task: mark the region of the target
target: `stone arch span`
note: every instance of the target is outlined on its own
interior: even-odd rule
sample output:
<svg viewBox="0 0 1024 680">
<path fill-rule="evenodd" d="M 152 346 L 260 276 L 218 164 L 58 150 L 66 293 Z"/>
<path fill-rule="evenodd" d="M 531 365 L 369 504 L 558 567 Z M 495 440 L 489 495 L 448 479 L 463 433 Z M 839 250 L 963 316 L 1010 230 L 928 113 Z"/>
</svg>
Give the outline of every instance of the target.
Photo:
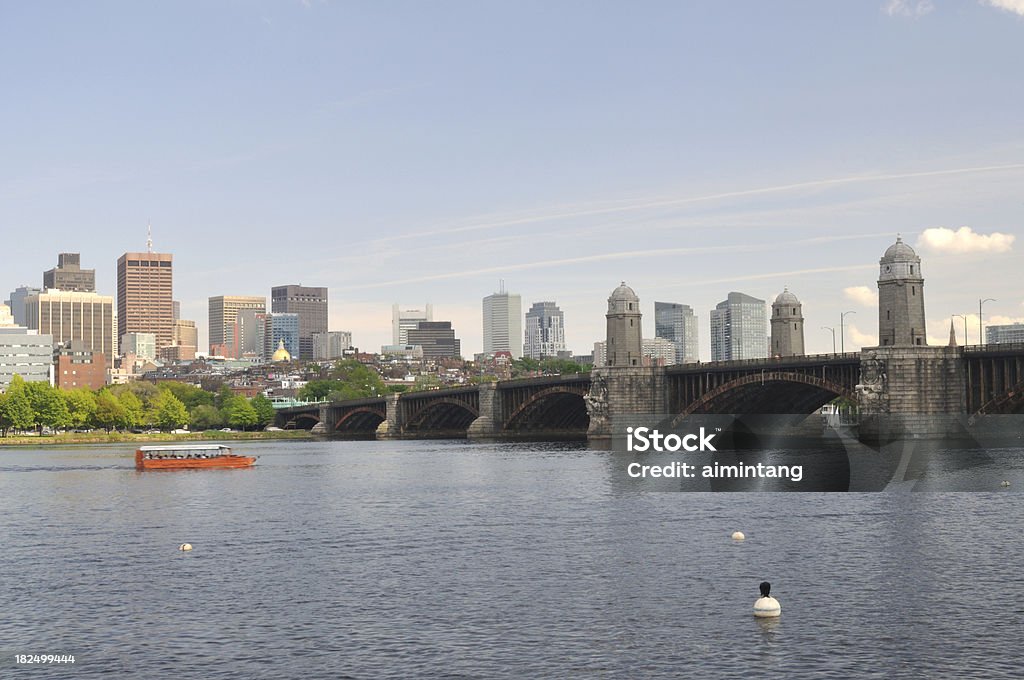
<svg viewBox="0 0 1024 680">
<path fill-rule="evenodd" d="M 857 395 L 843 385 L 812 375 L 789 371 L 766 371 L 762 373 L 754 373 L 731 380 L 708 391 L 699 399 L 686 406 L 672 421 L 672 427 L 676 427 L 688 416 L 696 414 L 809 414 L 837 397 L 843 397 L 853 402 L 857 402 Z"/>
<path fill-rule="evenodd" d="M 504 430 L 511 432 L 550 431 L 580 431 L 585 433 L 589 423 L 589 418 L 584 397 L 590 389 L 588 385 L 556 385 L 539 390 L 513 409 L 506 420 Z"/>
<path fill-rule="evenodd" d="M 386 412 L 382 407 L 363 406 L 345 411 L 335 423 L 334 432 L 339 434 L 344 433 L 375 433 L 377 428 L 386 418 Z"/>
<path fill-rule="evenodd" d="M 479 410 L 462 400 L 448 397 L 429 400 L 407 415 L 403 429 L 406 432 L 465 432 L 469 426 L 479 415 Z"/>
</svg>

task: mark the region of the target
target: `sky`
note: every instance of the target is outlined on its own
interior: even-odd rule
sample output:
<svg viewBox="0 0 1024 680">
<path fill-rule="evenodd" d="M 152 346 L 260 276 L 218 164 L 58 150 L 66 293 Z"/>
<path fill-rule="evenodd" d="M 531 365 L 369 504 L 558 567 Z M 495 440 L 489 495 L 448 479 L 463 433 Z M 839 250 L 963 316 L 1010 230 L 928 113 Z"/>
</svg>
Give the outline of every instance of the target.
<svg viewBox="0 0 1024 680">
<path fill-rule="evenodd" d="M 172 3 L 101 1 L 86 3 L 0 2 L 0 293 L 40 283 L 61 252 L 81 252 L 83 267 L 96 269 L 98 292 L 115 296 L 116 258 L 145 248 L 147 223 L 152 223 L 154 251 L 174 253 L 174 295 L 206 344 L 208 296 L 268 295 L 273 285 L 298 284 L 329 287 L 331 330 L 350 330 L 358 347 L 370 352 L 391 341 L 391 305 L 434 306 L 436 319 L 453 321 L 466 356 L 482 350 L 481 299 L 501 286 L 522 296 L 524 311 L 535 301 L 555 300 L 565 315 L 567 345 L 583 354 L 604 336 L 606 297 L 623 280 L 641 296 L 645 337 L 654 336 L 654 301 L 689 303 L 699 318 L 701 358 L 710 358 L 708 312 L 732 290 L 771 300 L 786 286 L 802 300 L 808 353 L 829 352 L 843 312 L 845 349 L 877 344 L 877 260 L 899 234 L 922 255 L 929 337 L 945 345 L 952 315 L 977 343 L 977 300 L 986 297 L 985 323 L 1024 320 L 1024 279 L 1020 240 L 1024 218 L 1024 0 L 877 0 L 778 2 L 336 2 L 332 0 L 184 0 Z"/>
</svg>

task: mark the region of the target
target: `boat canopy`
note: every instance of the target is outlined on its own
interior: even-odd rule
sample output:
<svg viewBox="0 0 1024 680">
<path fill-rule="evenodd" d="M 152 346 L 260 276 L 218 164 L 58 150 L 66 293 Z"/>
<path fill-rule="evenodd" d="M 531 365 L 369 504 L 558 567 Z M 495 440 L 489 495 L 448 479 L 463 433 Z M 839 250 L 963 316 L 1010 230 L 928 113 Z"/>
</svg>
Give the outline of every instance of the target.
<svg viewBox="0 0 1024 680">
<path fill-rule="evenodd" d="M 221 444 L 183 444 L 177 445 L 149 446 L 142 446 L 138 449 L 145 452 L 160 451 L 183 451 L 187 452 L 200 451 L 204 451 L 225 450 L 230 452 L 231 448 L 229 446 Z"/>
</svg>

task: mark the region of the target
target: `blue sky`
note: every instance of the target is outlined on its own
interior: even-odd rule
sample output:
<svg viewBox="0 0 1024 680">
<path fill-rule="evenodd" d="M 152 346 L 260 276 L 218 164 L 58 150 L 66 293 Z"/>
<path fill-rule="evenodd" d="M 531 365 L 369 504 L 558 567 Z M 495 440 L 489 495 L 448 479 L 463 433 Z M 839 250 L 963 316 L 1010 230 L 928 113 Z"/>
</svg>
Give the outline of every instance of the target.
<svg viewBox="0 0 1024 680">
<path fill-rule="evenodd" d="M 582 353 L 603 336 L 605 297 L 623 279 L 635 288 L 644 303 L 646 335 L 653 335 L 654 300 L 690 303 L 700 318 L 702 356 L 709 357 L 708 311 L 732 289 L 770 300 L 787 285 L 804 303 L 808 351 L 829 351 L 840 312 L 850 310 L 847 347 L 873 343 L 878 313 L 872 308 L 878 258 L 899 231 L 923 255 L 930 334 L 944 343 L 951 314 L 976 313 L 978 297 L 997 298 L 984 311 L 1000 320 L 1024 318 L 1019 235 L 1024 217 L 1024 0 L 656 3 L 237 1 L 167 2 L 0 3 L 0 292 L 40 280 L 61 251 L 81 252 L 84 266 L 96 268 L 100 292 L 114 294 L 115 259 L 126 250 L 145 249 L 146 221 L 152 221 L 156 250 L 175 254 L 175 295 L 205 342 L 208 296 L 268 294 L 271 286 L 292 283 L 330 287 L 332 329 L 353 331 L 357 345 L 371 351 L 390 341 L 390 305 L 433 303 L 437 318 L 454 320 L 466 354 L 481 349 L 481 298 L 504 285 L 530 302 L 554 298 L 565 312 L 569 347 Z M 969 227 L 952 240 L 937 230 Z"/>
</svg>

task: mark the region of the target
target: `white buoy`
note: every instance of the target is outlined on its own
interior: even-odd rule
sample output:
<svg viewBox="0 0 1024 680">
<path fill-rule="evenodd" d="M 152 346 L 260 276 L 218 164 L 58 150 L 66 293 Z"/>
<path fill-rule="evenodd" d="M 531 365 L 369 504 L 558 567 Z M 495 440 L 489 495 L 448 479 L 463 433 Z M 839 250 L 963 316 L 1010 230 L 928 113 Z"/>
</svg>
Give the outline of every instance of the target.
<svg viewBox="0 0 1024 680">
<path fill-rule="evenodd" d="M 736 531 L 732 533 L 731 537 L 733 540 L 740 541 L 745 540 L 745 536 L 743 532 L 739 531 Z"/>
<path fill-rule="evenodd" d="M 1008 487 L 1010 486 L 1010 482 L 1006 480 L 1005 480 L 1001 482 L 1001 486 L 1004 487 Z"/>
<path fill-rule="evenodd" d="M 189 551 L 193 550 L 193 546 L 189 543 L 184 543 L 179 546 L 179 550 L 182 551 Z"/>
<path fill-rule="evenodd" d="M 761 596 L 754 604 L 754 616 L 760 618 L 780 617 L 781 611 L 781 605 L 776 599 L 770 596 L 771 584 L 766 581 L 761 583 L 759 587 Z"/>
<path fill-rule="evenodd" d="M 779 602 L 773 597 L 762 597 L 755 601 L 754 606 L 754 616 L 760 618 L 779 617 L 781 613 L 781 607 Z"/>
</svg>

